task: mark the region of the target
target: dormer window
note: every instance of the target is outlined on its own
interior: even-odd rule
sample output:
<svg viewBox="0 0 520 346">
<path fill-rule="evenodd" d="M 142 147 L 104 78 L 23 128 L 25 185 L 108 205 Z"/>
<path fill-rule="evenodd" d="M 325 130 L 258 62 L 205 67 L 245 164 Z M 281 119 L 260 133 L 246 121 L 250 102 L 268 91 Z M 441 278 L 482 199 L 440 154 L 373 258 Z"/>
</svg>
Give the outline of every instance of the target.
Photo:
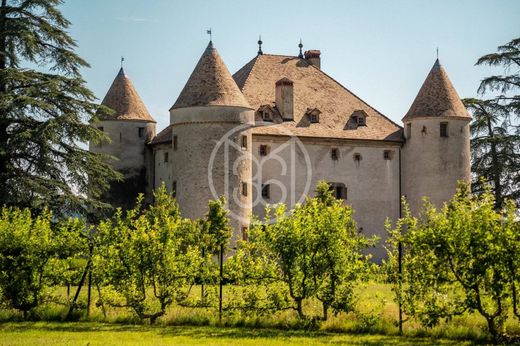
<svg viewBox="0 0 520 346">
<path fill-rule="evenodd" d="M 272 121 L 271 116 L 271 115 L 268 110 L 263 110 L 262 113 L 262 120 L 265 121 L 270 121 L 268 122 Z"/>
<path fill-rule="evenodd" d="M 351 116 L 351 128 L 355 129 L 356 128 L 360 126 L 366 126 L 366 120 L 367 114 L 365 111 L 361 110 L 356 110 L 358 111 L 354 111 Z"/>
<path fill-rule="evenodd" d="M 308 117 L 310 123 L 319 123 L 319 117 L 321 113 L 321 111 L 317 108 L 312 108 L 314 109 L 308 108 L 306 113 Z"/>
</svg>

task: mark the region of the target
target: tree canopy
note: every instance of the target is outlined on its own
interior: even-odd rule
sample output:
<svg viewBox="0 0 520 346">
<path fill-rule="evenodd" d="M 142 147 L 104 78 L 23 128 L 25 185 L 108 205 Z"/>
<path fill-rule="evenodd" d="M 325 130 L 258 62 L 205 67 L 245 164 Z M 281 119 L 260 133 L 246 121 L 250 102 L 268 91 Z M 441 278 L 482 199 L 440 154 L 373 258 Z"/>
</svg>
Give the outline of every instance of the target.
<svg viewBox="0 0 520 346">
<path fill-rule="evenodd" d="M 121 178 L 106 161 L 104 156 L 90 152 L 84 144 L 89 141 L 99 142 L 107 138 L 88 122 L 96 119 L 96 112 L 108 113 L 94 102 L 95 97 L 87 87 L 79 72 L 89 65 L 73 51 L 77 44 L 67 32 L 70 23 L 58 10 L 61 0 L 2 0 L 0 10 L 0 205 L 13 205 L 35 209 L 42 209 L 46 206 L 55 211 L 56 217 L 61 213 L 85 211 L 89 207 L 99 207 L 106 206 L 97 199 L 103 190 L 108 188 L 108 180 Z"/>
</svg>

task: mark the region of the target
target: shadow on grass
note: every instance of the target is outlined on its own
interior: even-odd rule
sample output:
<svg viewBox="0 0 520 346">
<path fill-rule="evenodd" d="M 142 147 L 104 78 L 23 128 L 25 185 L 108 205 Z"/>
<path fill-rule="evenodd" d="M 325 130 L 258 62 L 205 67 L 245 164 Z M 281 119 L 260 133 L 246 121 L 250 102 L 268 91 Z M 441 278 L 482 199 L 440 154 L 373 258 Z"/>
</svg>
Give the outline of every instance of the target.
<svg viewBox="0 0 520 346">
<path fill-rule="evenodd" d="M 150 332 L 160 337 L 184 337 L 198 339 L 230 339 L 234 340 L 247 339 L 255 340 L 268 339 L 277 339 L 283 341 L 291 341 L 295 342 L 301 339 L 311 339 L 317 343 L 336 344 L 365 345 L 449 345 L 460 344 L 460 341 L 413 337 L 406 337 L 365 334 L 351 334 L 317 331 L 272 329 L 262 328 L 211 326 L 198 327 L 182 326 L 169 326 L 159 325 L 155 326 L 80 322 L 64 322 L 60 323 L 48 322 L 9 322 L 0 324 L 0 332 L 22 333 L 26 331 L 59 332 L 73 333 L 78 332 L 92 332 L 135 333 Z M 469 345 L 470 341 L 465 343 Z"/>
</svg>

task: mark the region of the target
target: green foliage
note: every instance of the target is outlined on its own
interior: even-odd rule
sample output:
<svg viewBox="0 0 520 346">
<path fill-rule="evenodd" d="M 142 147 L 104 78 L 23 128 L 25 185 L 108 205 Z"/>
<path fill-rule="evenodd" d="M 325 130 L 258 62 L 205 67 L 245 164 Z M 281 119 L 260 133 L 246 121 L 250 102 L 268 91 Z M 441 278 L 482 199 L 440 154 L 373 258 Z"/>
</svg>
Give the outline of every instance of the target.
<svg viewBox="0 0 520 346">
<path fill-rule="evenodd" d="M 455 196 L 439 210 L 426 200 L 419 218 L 412 216 L 407 205 L 403 217 L 392 230 L 389 224 L 390 242 L 389 260 L 393 268 L 396 295 L 407 315 L 417 318 L 424 326 L 435 326 L 443 319 L 449 320 L 455 316 L 468 312 L 476 311 L 486 319 L 490 333 L 498 340 L 504 332 L 504 323 L 508 316 L 512 301 L 516 295 L 515 289 L 518 285 L 518 275 L 515 271 L 520 259 L 518 250 L 520 245 L 519 225 L 515 215 L 515 204 L 508 200 L 501 211 L 496 211 L 493 196 L 488 189 L 479 196 L 470 194 L 468 186 L 461 182 Z M 397 274 L 399 242 L 403 245 L 402 275 Z"/>
<path fill-rule="evenodd" d="M 69 263 L 80 254 L 84 246 L 84 237 L 82 237 L 85 227 L 84 223 L 79 219 L 73 219 L 67 220 L 57 225 L 52 225 L 52 213 L 46 210 L 40 214 L 33 217 L 28 209 L 8 208 L 4 207 L 1 212 L 0 221 L 0 296 L 10 307 L 22 311 L 25 316 L 34 308 L 41 304 L 47 287 L 51 284 L 61 281 L 70 270 Z"/>
<path fill-rule="evenodd" d="M 182 300 L 187 294 L 186 290 L 193 285 L 202 260 L 200 248 L 197 239 L 197 228 L 191 220 L 181 218 L 176 202 L 166 191 L 164 184 L 155 194 L 155 202 L 146 209 L 141 210 L 142 196 L 138 201 L 138 206 L 124 215 L 120 209 L 116 212 L 113 221 L 105 220 L 99 224 L 96 234 L 97 247 L 94 258 L 95 269 L 105 281 L 104 295 L 106 302 L 114 306 L 129 307 L 142 319 L 150 319 L 151 323 L 164 314 L 167 307 L 176 300 Z"/>
<path fill-rule="evenodd" d="M 503 106 L 506 112 L 520 116 L 520 95 L 513 95 L 520 90 L 520 38 L 515 38 L 506 44 L 498 47 L 497 52 L 485 55 L 478 59 L 477 65 L 499 66 L 504 68 L 504 75 L 496 75 L 485 78 L 481 83 L 478 91 L 482 94 L 488 91 L 498 92 L 501 94 L 495 98 L 497 104 Z"/>
<path fill-rule="evenodd" d="M 362 254 L 361 250 L 374 243 L 376 239 L 367 239 L 358 233 L 356 224 L 352 217 L 352 209 L 341 201 L 334 199 L 327 183 L 321 182 L 317 187 L 318 197 L 308 198 L 304 204 L 298 205 L 288 214 L 284 205 L 279 205 L 274 211 L 267 209 L 265 222 L 253 220 L 249 233 L 248 241 L 240 243 L 238 251 L 229 261 L 228 268 L 237 282 L 249 288 L 260 285 L 270 292 L 261 297 L 250 289 L 246 290 L 249 303 L 258 301 L 258 306 L 248 306 L 252 308 L 268 310 L 295 309 L 301 319 L 308 318 L 303 310 L 304 302 L 311 298 L 318 298 L 323 303 L 323 319 L 327 319 L 329 307 L 335 312 L 351 311 L 353 307 L 353 285 L 356 279 L 360 277 L 366 268 L 368 257 Z M 273 224 L 267 221 L 274 217 Z"/>
<path fill-rule="evenodd" d="M 96 112 L 107 113 L 106 109 L 101 109 L 94 103 L 95 97 L 80 77 L 80 69 L 89 66 L 74 51 L 75 43 L 67 31 L 70 25 L 57 8 L 62 0 L 2 0 L 0 8 L 0 205 L 28 207 L 38 211 L 48 207 L 56 216 L 73 212 L 83 212 L 92 207 L 106 206 L 97 199 L 103 191 L 109 187 L 109 180 L 122 177 L 106 162 L 107 157 L 87 151 L 80 143 L 97 142 L 108 139 L 87 121 L 96 120 Z M 26 68 L 21 64 L 31 64 L 39 69 Z"/>
<path fill-rule="evenodd" d="M 472 138 L 471 142 L 472 162 L 472 171 L 475 177 L 471 190 L 478 193 L 483 193 L 486 184 L 491 184 L 495 199 L 496 208 L 501 209 L 506 199 L 512 199 L 520 202 L 520 153 L 518 149 L 520 145 L 520 133 L 515 133 L 509 115 L 504 108 L 494 100 L 464 99 L 464 104 L 473 115 L 474 120 L 471 125 Z M 482 181 L 482 176 L 490 182 Z"/>
<path fill-rule="evenodd" d="M 495 198 L 496 209 L 501 209 L 505 199 L 512 199 L 520 204 L 520 153 L 518 149 L 520 145 L 520 129 L 518 125 L 520 120 L 520 77 L 520 37 L 506 44 L 498 47 L 498 51 L 484 56 L 477 61 L 477 65 L 485 65 L 502 67 L 504 72 L 502 75 L 496 75 L 485 78 L 481 83 L 478 92 L 482 95 L 492 92 L 492 99 L 466 99 L 462 101 L 475 118 L 471 125 L 472 139 L 471 143 L 472 155 L 472 170 L 475 174 L 472 190 L 478 193 L 482 193 L 484 189 L 481 178 L 482 177 L 491 185 Z"/>
</svg>

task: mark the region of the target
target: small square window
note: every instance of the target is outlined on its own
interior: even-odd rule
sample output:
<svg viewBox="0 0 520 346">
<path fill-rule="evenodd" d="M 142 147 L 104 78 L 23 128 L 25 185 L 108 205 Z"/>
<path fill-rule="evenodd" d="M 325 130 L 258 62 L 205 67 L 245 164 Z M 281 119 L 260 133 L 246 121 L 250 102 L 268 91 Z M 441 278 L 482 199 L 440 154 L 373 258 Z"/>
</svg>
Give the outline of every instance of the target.
<svg viewBox="0 0 520 346">
<path fill-rule="evenodd" d="M 267 110 L 263 110 L 265 111 L 262 111 L 262 117 L 263 121 L 271 121 L 271 117 L 269 112 Z"/>
<path fill-rule="evenodd" d="M 248 194 L 247 184 L 246 182 L 242 182 L 242 194 L 243 196 L 247 196 Z"/>
<path fill-rule="evenodd" d="M 174 181 L 172 183 L 172 196 L 175 197 L 176 197 L 177 189 L 177 183 L 178 182 Z"/>
<path fill-rule="evenodd" d="M 139 138 L 143 138 L 145 133 L 145 128 L 143 127 L 139 127 L 138 130 L 138 136 Z"/>
<path fill-rule="evenodd" d="M 319 115 L 315 113 L 311 113 L 310 116 L 310 122 L 313 123 L 319 123 Z"/>
<path fill-rule="evenodd" d="M 361 154 L 357 153 L 356 152 L 353 156 L 354 160 L 358 162 L 362 160 L 362 158 Z"/>
<path fill-rule="evenodd" d="M 168 152 L 164 152 L 164 161 L 166 164 L 169 160 L 169 154 Z"/>
<path fill-rule="evenodd" d="M 385 150 L 384 153 L 384 159 L 387 160 L 391 160 L 392 152 L 389 150 Z"/>
<path fill-rule="evenodd" d="M 442 122 L 444 123 L 440 123 L 440 137 L 448 137 L 448 123 Z"/>
<path fill-rule="evenodd" d="M 177 135 L 174 135 L 173 138 L 173 150 L 177 150 L 178 144 L 178 140 Z"/>
<path fill-rule="evenodd" d="M 268 184 L 262 184 L 262 197 L 268 199 L 270 198 L 270 185 Z"/>
<path fill-rule="evenodd" d="M 259 148 L 259 155 L 262 156 L 267 156 L 268 152 L 268 148 L 269 149 L 267 145 L 260 145 Z"/>
<path fill-rule="evenodd" d="M 406 126 L 406 136 L 407 140 L 409 138 L 411 138 L 411 133 L 412 127 L 410 123 L 409 122 Z"/>
<path fill-rule="evenodd" d="M 247 147 L 247 137 L 246 135 L 242 135 L 241 138 L 241 145 L 242 149 L 247 149 L 248 145 Z"/>
<path fill-rule="evenodd" d="M 366 120 L 364 116 L 360 115 L 358 116 L 357 117 L 357 122 L 358 126 L 365 126 L 366 124 Z"/>
<path fill-rule="evenodd" d="M 329 183 L 329 187 L 333 194 L 335 198 L 340 199 L 346 200 L 347 198 L 347 189 L 344 183 Z"/>
<path fill-rule="evenodd" d="M 339 159 L 339 149 L 337 148 L 332 148 L 331 151 L 331 159 L 335 161 Z"/>
</svg>

